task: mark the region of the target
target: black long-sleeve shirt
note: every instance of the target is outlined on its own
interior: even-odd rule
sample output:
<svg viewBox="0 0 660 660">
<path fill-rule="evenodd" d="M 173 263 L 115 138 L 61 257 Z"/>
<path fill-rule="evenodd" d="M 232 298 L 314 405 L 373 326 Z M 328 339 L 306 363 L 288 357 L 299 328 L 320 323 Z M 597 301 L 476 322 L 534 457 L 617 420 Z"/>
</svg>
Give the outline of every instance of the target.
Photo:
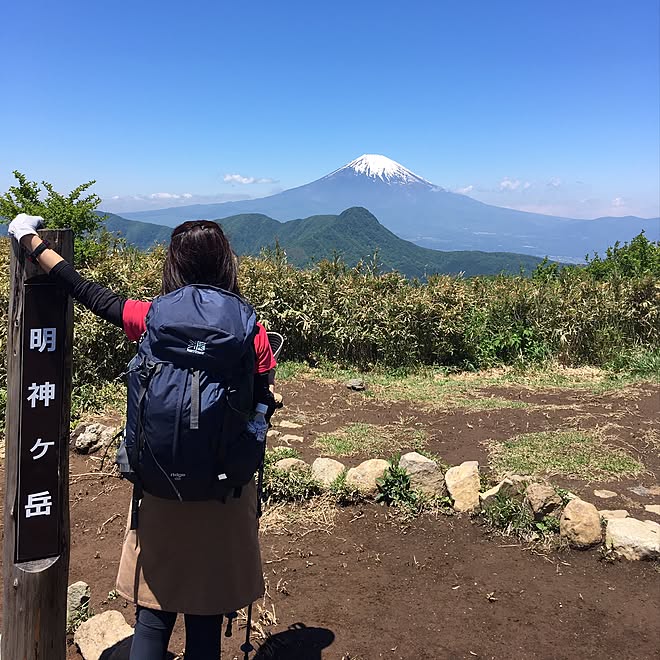
<svg viewBox="0 0 660 660">
<path fill-rule="evenodd" d="M 61 261 L 52 268 L 49 274 L 54 280 L 76 300 L 82 304 L 99 317 L 123 329 L 123 311 L 127 299 L 99 284 L 85 278 L 67 261 Z M 268 419 L 275 408 L 275 403 L 269 387 L 269 373 L 258 374 L 254 375 L 254 401 L 265 403 L 269 408 Z"/>
</svg>

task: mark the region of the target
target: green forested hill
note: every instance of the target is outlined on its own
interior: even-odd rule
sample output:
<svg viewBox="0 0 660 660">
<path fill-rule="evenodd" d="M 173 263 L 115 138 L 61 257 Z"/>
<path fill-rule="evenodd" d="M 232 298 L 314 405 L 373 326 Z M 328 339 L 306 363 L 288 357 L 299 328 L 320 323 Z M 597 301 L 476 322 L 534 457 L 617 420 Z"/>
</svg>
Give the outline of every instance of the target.
<svg viewBox="0 0 660 660">
<path fill-rule="evenodd" d="M 109 231 L 120 234 L 129 244 L 134 245 L 142 249 L 150 247 L 156 243 L 168 243 L 173 228 L 160 225 L 137 221 L 128 220 L 120 216 L 109 213 L 100 213 L 98 214 L 105 217 L 105 226 Z"/>
<path fill-rule="evenodd" d="M 264 247 L 274 247 L 277 241 L 286 252 L 288 259 L 295 265 L 303 267 L 338 253 L 348 265 L 353 265 L 362 259 L 369 259 L 377 252 L 379 262 L 385 270 L 397 270 L 409 277 L 423 277 L 436 273 L 463 273 L 467 276 L 497 274 L 501 272 L 518 273 L 522 266 L 529 273 L 542 259 L 526 255 L 510 253 L 465 251 L 445 252 L 420 247 L 398 237 L 381 225 L 369 211 L 360 207 L 353 207 L 338 215 L 321 215 L 281 223 L 263 214 L 243 214 L 217 220 L 227 233 L 234 249 L 239 255 L 257 255 Z M 120 231 L 130 243 L 145 248 L 156 242 L 167 242 L 172 229 L 164 226 L 132 221 L 110 214 L 105 225 L 112 231 Z"/>
<path fill-rule="evenodd" d="M 361 259 L 368 259 L 377 252 L 379 261 L 385 269 L 397 270 L 410 277 L 422 277 L 436 273 L 455 273 L 464 272 L 467 276 L 496 274 L 502 272 L 518 273 L 521 266 L 527 271 L 533 270 L 542 259 L 526 255 L 509 253 L 465 251 L 445 252 L 423 248 L 401 239 L 381 225 L 369 211 L 360 207 L 353 207 L 338 215 L 322 215 L 281 223 L 265 216 L 256 214 L 232 216 L 219 221 L 230 238 L 235 250 L 240 254 L 258 254 L 262 246 L 274 246 L 276 239 L 286 252 L 290 261 L 299 266 L 304 266 L 323 258 L 330 258 L 337 252 L 348 264 L 353 265 Z"/>
</svg>

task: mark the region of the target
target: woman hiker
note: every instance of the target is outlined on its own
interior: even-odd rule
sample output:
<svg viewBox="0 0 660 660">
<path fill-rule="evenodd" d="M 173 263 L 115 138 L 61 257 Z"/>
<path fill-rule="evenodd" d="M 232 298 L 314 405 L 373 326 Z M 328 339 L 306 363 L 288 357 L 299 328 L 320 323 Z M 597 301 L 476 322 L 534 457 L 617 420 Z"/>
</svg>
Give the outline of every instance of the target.
<svg viewBox="0 0 660 660">
<path fill-rule="evenodd" d="M 137 606 L 135 631 L 130 660 L 161 660 L 166 657 L 168 644 L 178 613 L 184 613 L 186 636 L 186 660 L 217 660 L 220 655 L 222 615 L 243 608 L 260 597 L 264 589 L 258 534 L 256 485 L 253 478 L 242 490 L 239 497 L 227 497 L 225 501 L 182 501 L 160 498 L 144 493 L 139 508 L 139 528 L 126 531 L 118 573 L 117 592 Z M 51 277 L 73 297 L 100 317 L 122 328 L 130 341 L 137 341 L 145 331 L 145 318 L 152 303 L 124 298 L 103 287 L 85 279 L 57 253 L 45 245 L 35 231 L 42 225 L 42 217 L 20 214 L 10 223 L 8 231 Z M 191 221 L 174 228 L 164 265 L 162 292 L 166 294 L 189 284 L 207 284 L 238 294 L 237 262 L 226 236 L 215 222 Z M 276 364 L 264 327 L 257 324 L 258 331 L 254 339 L 256 362 L 254 379 L 255 401 L 270 401 L 269 374 Z"/>
</svg>

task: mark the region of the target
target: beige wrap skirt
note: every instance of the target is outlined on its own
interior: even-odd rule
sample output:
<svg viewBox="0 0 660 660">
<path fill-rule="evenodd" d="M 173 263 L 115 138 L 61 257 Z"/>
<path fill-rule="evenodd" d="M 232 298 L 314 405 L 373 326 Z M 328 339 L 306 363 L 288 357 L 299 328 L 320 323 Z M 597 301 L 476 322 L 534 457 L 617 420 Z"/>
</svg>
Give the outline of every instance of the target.
<svg viewBox="0 0 660 660">
<path fill-rule="evenodd" d="M 140 506 L 138 530 L 126 530 L 116 585 L 118 593 L 128 600 L 142 606 L 165 611 L 199 615 L 214 615 L 235 611 L 258 599 L 265 592 L 259 544 L 256 499 L 256 487 L 254 480 L 244 488 L 239 498 L 228 497 L 227 501 L 182 502 L 158 498 L 145 494 Z"/>
</svg>

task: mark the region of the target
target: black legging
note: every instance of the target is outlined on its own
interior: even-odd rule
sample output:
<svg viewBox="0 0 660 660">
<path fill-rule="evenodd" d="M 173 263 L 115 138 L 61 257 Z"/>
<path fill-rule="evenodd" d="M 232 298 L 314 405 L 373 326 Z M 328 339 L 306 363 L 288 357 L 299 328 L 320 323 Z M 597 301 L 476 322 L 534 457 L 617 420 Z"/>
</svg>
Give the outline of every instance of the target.
<svg viewBox="0 0 660 660">
<path fill-rule="evenodd" d="M 177 615 L 176 613 L 161 611 L 138 606 L 137 610 L 135 631 L 130 654 L 130 660 L 165 660 L 168 646 Z M 184 614 L 186 636 L 185 653 L 186 660 L 219 660 L 221 649 L 221 637 L 222 615 L 203 616 Z"/>
</svg>

